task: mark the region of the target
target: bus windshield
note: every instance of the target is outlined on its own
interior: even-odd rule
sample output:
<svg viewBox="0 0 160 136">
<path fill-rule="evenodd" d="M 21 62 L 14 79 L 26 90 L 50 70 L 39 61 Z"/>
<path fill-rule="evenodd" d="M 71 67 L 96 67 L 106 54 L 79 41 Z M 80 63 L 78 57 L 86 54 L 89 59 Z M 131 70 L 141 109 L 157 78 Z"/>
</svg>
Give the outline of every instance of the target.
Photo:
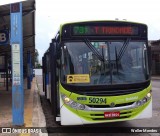
<svg viewBox="0 0 160 136">
<path fill-rule="evenodd" d="M 146 42 L 144 41 L 136 41 L 127 39 L 126 41 L 122 40 L 117 41 L 89 41 L 89 40 L 78 42 L 64 42 L 61 48 L 62 49 L 61 58 L 61 78 L 62 82 L 67 83 L 67 75 L 89 75 L 90 80 L 89 83 L 71 83 L 69 84 L 88 85 L 104 85 L 127 84 L 145 82 L 143 81 L 147 80 L 149 74 L 148 71 L 147 55 L 145 55 L 147 49 L 146 48 Z"/>
</svg>

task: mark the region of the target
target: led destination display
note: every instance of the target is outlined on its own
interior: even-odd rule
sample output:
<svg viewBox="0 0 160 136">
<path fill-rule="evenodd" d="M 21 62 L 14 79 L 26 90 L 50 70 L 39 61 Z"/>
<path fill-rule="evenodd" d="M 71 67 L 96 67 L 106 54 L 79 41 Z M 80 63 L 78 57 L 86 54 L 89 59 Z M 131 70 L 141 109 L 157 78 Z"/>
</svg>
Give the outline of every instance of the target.
<svg viewBox="0 0 160 136">
<path fill-rule="evenodd" d="M 84 36 L 82 35 L 86 36 L 85 35 L 89 36 L 89 35 L 93 36 L 100 35 L 120 35 L 118 36 L 123 35 L 128 35 L 133 36 L 138 35 L 138 27 L 134 26 L 73 26 L 72 29 L 72 35 L 75 36 Z"/>
</svg>

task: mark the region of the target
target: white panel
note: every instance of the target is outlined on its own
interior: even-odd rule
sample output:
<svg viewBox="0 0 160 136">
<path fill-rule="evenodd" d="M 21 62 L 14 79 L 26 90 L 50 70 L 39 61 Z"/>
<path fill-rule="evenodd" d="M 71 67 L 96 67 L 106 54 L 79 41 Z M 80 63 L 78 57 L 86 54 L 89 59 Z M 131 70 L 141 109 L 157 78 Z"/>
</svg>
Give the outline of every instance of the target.
<svg viewBox="0 0 160 136">
<path fill-rule="evenodd" d="M 143 110 L 140 115 L 139 115 L 134 119 L 140 119 L 147 118 L 151 118 L 152 116 L 152 99 L 150 103 L 146 108 L 146 109 Z"/>
<path fill-rule="evenodd" d="M 63 105 L 60 111 L 61 117 L 61 125 L 83 125 L 82 120 L 79 118 L 81 117 L 79 117 L 75 114 L 70 111 L 64 106 Z"/>
</svg>

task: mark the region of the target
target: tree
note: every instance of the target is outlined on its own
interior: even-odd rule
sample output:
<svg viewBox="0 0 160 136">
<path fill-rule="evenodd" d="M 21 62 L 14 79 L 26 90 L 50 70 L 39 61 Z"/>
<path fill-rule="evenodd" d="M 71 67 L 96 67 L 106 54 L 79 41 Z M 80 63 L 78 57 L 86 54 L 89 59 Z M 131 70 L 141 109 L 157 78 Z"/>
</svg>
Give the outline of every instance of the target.
<svg viewBox="0 0 160 136">
<path fill-rule="evenodd" d="M 35 49 L 35 64 L 39 63 L 39 58 L 38 60 L 39 55 L 38 51 L 39 50 Z"/>
<path fill-rule="evenodd" d="M 35 68 L 41 68 L 41 64 L 39 62 L 39 58 L 38 60 L 39 54 L 37 49 L 35 49 Z"/>
</svg>

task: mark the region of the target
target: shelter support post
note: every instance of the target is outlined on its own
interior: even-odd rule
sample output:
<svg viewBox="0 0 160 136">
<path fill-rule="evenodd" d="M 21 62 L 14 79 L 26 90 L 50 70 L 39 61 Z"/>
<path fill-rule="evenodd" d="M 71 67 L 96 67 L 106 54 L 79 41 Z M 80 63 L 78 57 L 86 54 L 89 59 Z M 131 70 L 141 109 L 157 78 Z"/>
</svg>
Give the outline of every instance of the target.
<svg viewBox="0 0 160 136">
<path fill-rule="evenodd" d="M 23 37 L 22 14 L 22 3 L 15 3 L 10 5 L 10 11 L 11 29 L 11 37 L 10 42 L 11 46 L 12 58 L 12 121 L 13 125 L 17 125 L 20 126 L 24 125 L 24 94 L 23 75 Z"/>
</svg>

